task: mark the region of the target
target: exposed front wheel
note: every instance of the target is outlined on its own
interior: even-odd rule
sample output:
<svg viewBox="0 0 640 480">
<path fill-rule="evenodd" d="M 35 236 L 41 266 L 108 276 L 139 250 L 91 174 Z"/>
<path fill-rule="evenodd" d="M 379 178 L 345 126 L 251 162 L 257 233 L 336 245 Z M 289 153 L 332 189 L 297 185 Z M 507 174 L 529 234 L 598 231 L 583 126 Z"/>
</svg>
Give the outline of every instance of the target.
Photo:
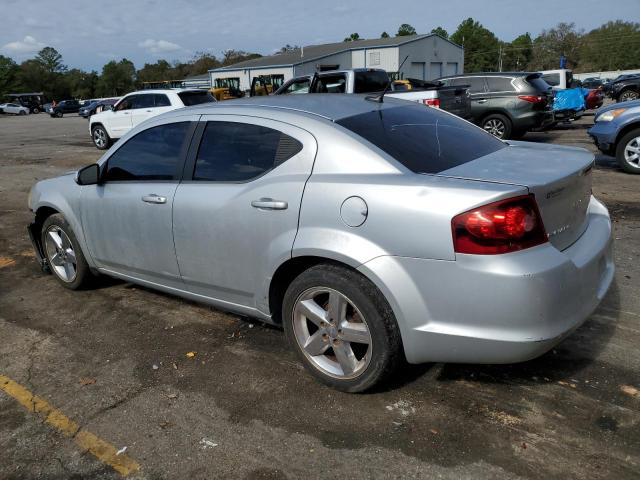
<svg viewBox="0 0 640 480">
<path fill-rule="evenodd" d="M 640 174 L 640 129 L 634 129 L 626 134 L 618 143 L 616 149 L 616 159 L 621 168 L 627 172 L 630 173 Z"/>
<path fill-rule="evenodd" d="M 619 102 L 631 101 L 636 100 L 640 97 L 640 95 L 637 91 L 631 90 L 627 90 L 623 91 L 619 98 Z"/>
<path fill-rule="evenodd" d="M 511 138 L 511 131 L 512 129 L 511 122 L 506 116 L 498 114 L 493 114 L 486 117 L 482 122 L 481 126 L 484 130 L 498 138 L 503 140 Z"/>
<path fill-rule="evenodd" d="M 21 116 L 26 115 L 26 112 L 22 110 L 19 112 L 19 116 L 20 114 Z"/>
<path fill-rule="evenodd" d="M 343 267 L 331 265 L 318 265 L 300 274 L 287 289 L 283 304 L 283 323 L 288 340 L 310 373 L 322 382 L 336 389 L 348 392 L 361 392 L 380 382 L 396 369 L 402 354 L 400 334 L 393 312 L 379 290 L 367 279 L 358 273 Z"/>
<path fill-rule="evenodd" d="M 88 284 L 92 276 L 88 265 L 75 236 L 64 216 L 60 214 L 53 214 L 45 220 L 42 227 L 41 239 L 44 252 L 51 271 L 57 279 L 64 287 L 75 290 Z"/>
<path fill-rule="evenodd" d="M 111 140 L 108 134 L 103 126 L 99 125 L 92 128 L 92 138 L 95 145 L 98 149 L 103 150 L 108 149 L 111 144 Z"/>
</svg>

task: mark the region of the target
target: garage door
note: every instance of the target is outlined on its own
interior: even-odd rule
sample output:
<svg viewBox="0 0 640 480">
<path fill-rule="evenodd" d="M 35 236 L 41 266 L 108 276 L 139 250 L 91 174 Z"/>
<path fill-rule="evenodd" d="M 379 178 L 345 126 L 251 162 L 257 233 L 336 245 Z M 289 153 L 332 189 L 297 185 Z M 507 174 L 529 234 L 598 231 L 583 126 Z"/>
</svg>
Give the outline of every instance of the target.
<svg viewBox="0 0 640 480">
<path fill-rule="evenodd" d="M 410 73 L 409 78 L 413 78 L 421 80 L 425 80 L 425 62 L 412 62 L 411 65 Z"/>
<path fill-rule="evenodd" d="M 442 62 L 431 62 L 430 65 L 430 79 L 433 79 L 442 77 Z"/>
<path fill-rule="evenodd" d="M 458 73 L 458 63 L 456 62 L 447 62 L 445 75 L 449 76 L 452 75 L 457 75 Z"/>
</svg>

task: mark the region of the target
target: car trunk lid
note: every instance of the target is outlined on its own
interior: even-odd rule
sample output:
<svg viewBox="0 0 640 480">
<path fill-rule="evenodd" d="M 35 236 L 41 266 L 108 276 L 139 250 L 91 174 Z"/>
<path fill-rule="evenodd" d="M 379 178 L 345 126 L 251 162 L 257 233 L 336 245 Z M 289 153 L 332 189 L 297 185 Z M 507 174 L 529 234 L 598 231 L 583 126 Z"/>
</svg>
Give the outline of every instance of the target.
<svg viewBox="0 0 640 480">
<path fill-rule="evenodd" d="M 592 171 L 594 156 L 583 149 L 551 145 L 545 145 L 522 142 L 509 142 L 510 146 L 440 173 L 444 176 L 516 185 L 525 187 L 535 196 L 549 240 L 556 248 L 563 250 L 573 244 L 582 234 L 586 228 L 588 220 L 587 211 L 591 194 Z"/>
</svg>

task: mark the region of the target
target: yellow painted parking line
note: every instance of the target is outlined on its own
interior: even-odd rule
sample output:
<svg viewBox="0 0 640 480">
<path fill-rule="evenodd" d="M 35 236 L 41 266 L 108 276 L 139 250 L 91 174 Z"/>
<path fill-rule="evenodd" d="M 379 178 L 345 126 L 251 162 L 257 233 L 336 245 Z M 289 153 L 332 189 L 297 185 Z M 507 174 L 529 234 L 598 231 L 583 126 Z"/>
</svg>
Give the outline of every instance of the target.
<svg viewBox="0 0 640 480">
<path fill-rule="evenodd" d="M 120 474 L 126 476 L 139 470 L 139 464 L 128 456 L 124 454 L 117 454 L 118 450 L 112 445 L 90 432 L 80 428 L 80 426 L 42 398 L 33 394 L 27 389 L 10 378 L 0 374 L 0 389 L 13 398 L 29 411 L 43 417 L 44 421 L 66 436 L 72 438 L 79 447 L 89 452 L 102 462 L 110 466 Z"/>
<path fill-rule="evenodd" d="M 15 260 L 12 258 L 8 257 L 0 256 L 0 268 L 3 268 L 11 266 L 15 264 Z"/>
</svg>

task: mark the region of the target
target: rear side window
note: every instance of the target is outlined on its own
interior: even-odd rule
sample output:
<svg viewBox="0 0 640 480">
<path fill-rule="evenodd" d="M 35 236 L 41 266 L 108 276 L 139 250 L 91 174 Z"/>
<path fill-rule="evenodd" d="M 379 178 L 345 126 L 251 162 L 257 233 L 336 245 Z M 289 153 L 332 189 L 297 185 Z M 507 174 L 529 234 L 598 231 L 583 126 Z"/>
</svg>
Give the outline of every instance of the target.
<svg viewBox="0 0 640 480">
<path fill-rule="evenodd" d="M 171 103 L 166 94 L 154 94 L 155 100 L 155 107 L 162 107 L 171 106 Z"/>
<path fill-rule="evenodd" d="M 204 91 L 190 91 L 177 93 L 179 97 L 185 106 L 189 106 L 201 104 L 206 103 L 215 102 L 215 100 L 211 93 L 203 90 Z"/>
<path fill-rule="evenodd" d="M 415 173 L 438 173 L 468 162 L 506 147 L 506 144 L 480 129 L 452 115 L 446 114 L 434 109 L 410 105 L 377 110 L 342 119 L 336 122 L 369 141 Z"/>
<path fill-rule="evenodd" d="M 515 90 L 511 82 L 511 78 L 499 77 L 487 77 L 486 79 L 488 86 L 488 92 L 506 92 L 515 91 Z"/>
<path fill-rule="evenodd" d="M 356 72 L 354 82 L 354 93 L 363 93 L 382 92 L 386 87 L 389 81 L 387 73 L 380 71 L 369 71 L 365 72 Z"/>
<path fill-rule="evenodd" d="M 346 93 L 346 74 L 334 74 L 332 75 L 324 75 L 317 78 L 317 84 L 314 89 L 314 93 Z"/>
<path fill-rule="evenodd" d="M 171 180 L 176 178 L 178 169 L 182 164 L 182 154 L 190 124 L 190 122 L 178 122 L 150 128 L 141 132 L 130 139 L 108 159 L 106 175 L 106 181 L 146 181 Z"/>
<path fill-rule="evenodd" d="M 293 138 L 277 130 L 258 125 L 234 122 L 208 122 L 200 144 L 193 176 L 193 180 L 229 182 L 243 182 L 251 180 L 260 176 L 292 157 L 302 150 L 302 144 Z"/>
</svg>

